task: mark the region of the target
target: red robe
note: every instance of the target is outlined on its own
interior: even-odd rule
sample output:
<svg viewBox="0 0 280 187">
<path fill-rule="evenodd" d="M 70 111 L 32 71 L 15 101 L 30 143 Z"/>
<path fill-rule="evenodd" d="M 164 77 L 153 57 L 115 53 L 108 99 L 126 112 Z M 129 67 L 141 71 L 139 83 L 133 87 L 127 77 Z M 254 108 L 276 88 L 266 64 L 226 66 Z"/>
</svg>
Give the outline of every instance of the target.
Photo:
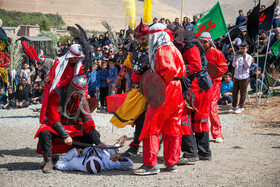
<svg viewBox="0 0 280 187">
<path fill-rule="evenodd" d="M 42 105 L 40 113 L 40 123 L 42 123 L 44 121 L 45 117 L 45 113 L 48 99 L 50 92 L 51 86 L 52 88 L 52 83 L 56 75 L 55 70 L 59 63 L 59 59 L 56 59 L 54 63 L 49 72 L 48 76 L 50 80 L 47 82 L 45 82 L 44 87 L 43 100 L 41 101 Z M 59 87 L 63 87 L 67 86 L 75 75 L 74 76 L 75 67 L 71 67 L 68 63 L 59 81 L 56 86 L 56 88 Z M 84 70 L 83 66 L 82 66 L 79 71 L 78 75 L 82 75 Z"/>
<path fill-rule="evenodd" d="M 172 80 L 175 78 L 179 78 L 185 75 L 185 69 L 183 60 L 180 53 L 174 45 L 166 45 L 168 46 L 163 46 L 158 49 L 157 54 L 155 65 L 155 72 L 159 74 L 162 78 L 166 86 L 166 99 L 163 105 L 159 108 L 154 108 L 150 106 L 147 111 L 143 128 L 141 133 L 140 140 L 148 137 L 148 135 L 164 133 L 171 136 L 181 136 L 181 114 L 182 116 L 184 102 L 182 94 L 182 88 L 180 80 Z"/>
<path fill-rule="evenodd" d="M 90 134 L 95 128 L 95 124 L 93 120 L 87 121 L 86 120 L 82 112 L 80 117 L 81 117 L 83 122 L 79 122 L 76 124 L 64 125 L 66 121 L 66 118 L 60 114 L 58 110 L 59 102 L 59 97 L 56 91 L 52 91 L 49 96 L 47 104 L 46 112 L 47 120 L 44 121 L 40 126 L 35 135 L 36 139 L 40 133 L 41 132 L 46 130 L 58 135 L 60 134 L 57 131 L 54 126 L 54 123 L 61 122 L 63 126 L 71 138 L 72 137 L 79 136 L 83 136 L 83 131 L 84 131 L 88 134 Z M 52 148 L 53 153 L 63 153 L 68 151 L 68 150 L 72 147 L 65 144 L 64 145 L 60 138 L 59 141 L 55 141 L 55 145 L 53 145 L 53 150 Z M 70 113 L 75 113 L 79 107 L 80 101 L 79 99 L 73 99 L 73 98 L 68 102 L 70 103 L 67 107 L 67 111 L 68 109 Z M 40 154 L 39 145 L 37 148 L 37 152 L 39 152 Z"/>
<path fill-rule="evenodd" d="M 166 98 L 164 104 L 158 108 L 154 108 L 150 106 L 147 111 L 144 124 L 139 140 L 143 140 L 143 161 L 144 165 L 150 166 L 154 166 L 157 162 L 157 158 L 159 147 L 159 136 L 162 132 L 162 137 L 164 148 L 164 156 L 165 162 L 169 165 L 173 165 L 178 163 L 180 155 L 180 149 L 182 132 L 181 127 L 181 119 L 184 106 L 184 101 L 182 93 L 182 86 L 180 80 L 174 80 L 174 78 L 180 78 L 185 75 L 185 71 L 184 62 L 180 53 L 176 47 L 173 44 L 160 47 L 157 51 L 155 66 L 155 72 L 159 74 L 164 81 L 166 88 Z"/>
<path fill-rule="evenodd" d="M 187 102 L 195 109 L 194 119 L 191 119 L 191 114 L 187 112 L 187 108 L 185 106 L 182 118 L 182 123 L 191 123 L 194 132 L 197 133 L 205 132 L 209 132 L 209 127 L 208 122 L 210 106 L 210 102 L 212 95 L 212 90 L 210 89 L 201 93 L 199 85 L 196 77 L 193 80 L 190 88 L 188 94 L 190 96 Z M 202 66 L 201 58 L 199 49 L 196 45 L 191 48 L 186 50 L 185 50 L 183 54 L 183 58 L 186 64 L 186 74 L 185 76 L 187 77 L 192 74 L 199 72 L 201 70 Z M 191 131 L 190 126 L 182 126 L 183 135 L 190 135 Z"/>
<path fill-rule="evenodd" d="M 213 84 L 212 85 L 212 90 L 213 94 L 210 105 L 210 114 L 211 130 L 212 136 L 214 139 L 218 137 L 224 138 L 223 137 L 221 133 L 221 124 L 217 110 L 217 104 L 220 97 L 220 92 L 222 77 L 223 73 L 227 72 L 228 68 L 227 63 L 224 56 L 221 51 L 213 47 L 209 47 L 211 48 L 207 51 L 206 56 L 208 63 L 212 63 L 216 65 L 219 71 L 218 76 L 218 77 L 212 80 Z"/>
</svg>

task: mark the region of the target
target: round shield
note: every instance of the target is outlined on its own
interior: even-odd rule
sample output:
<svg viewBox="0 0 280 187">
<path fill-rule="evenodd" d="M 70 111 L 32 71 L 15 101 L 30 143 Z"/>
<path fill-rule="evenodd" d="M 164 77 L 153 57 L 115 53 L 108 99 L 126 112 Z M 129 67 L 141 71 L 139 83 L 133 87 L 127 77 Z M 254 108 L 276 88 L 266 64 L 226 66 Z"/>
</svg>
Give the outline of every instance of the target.
<svg viewBox="0 0 280 187">
<path fill-rule="evenodd" d="M 36 51 L 32 45 L 29 45 L 29 48 L 34 57 L 37 61 L 41 61 L 39 59 Z"/>
<path fill-rule="evenodd" d="M 216 79 L 219 75 L 219 71 L 216 65 L 212 63 L 209 63 L 208 61 L 207 68 L 208 73 L 212 79 Z"/>
<path fill-rule="evenodd" d="M 25 42 L 27 41 L 22 41 L 22 45 L 24 49 L 24 50 L 30 58 L 35 59 L 32 52 L 30 50 L 27 43 Z"/>
<path fill-rule="evenodd" d="M 166 97 L 166 88 L 163 80 L 157 73 L 153 72 L 146 72 L 143 76 L 141 82 L 141 86 L 142 92 L 147 101 L 152 107 L 157 108 L 161 107 L 165 101 Z"/>
<path fill-rule="evenodd" d="M 91 113 L 94 112 L 98 105 L 98 100 L 95 98 L 90 98 L 88 99 L 87 99 L 89 106 L 89 108 Z"/>
</svg>

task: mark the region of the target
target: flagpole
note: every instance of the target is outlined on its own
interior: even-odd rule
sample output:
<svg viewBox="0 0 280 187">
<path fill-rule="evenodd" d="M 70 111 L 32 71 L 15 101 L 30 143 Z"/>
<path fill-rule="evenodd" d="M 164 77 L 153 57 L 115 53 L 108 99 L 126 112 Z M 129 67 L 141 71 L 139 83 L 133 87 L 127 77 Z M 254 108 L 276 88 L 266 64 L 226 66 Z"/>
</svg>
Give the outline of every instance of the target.
<svg viewBox="0 0 280 187">
<path fill-rule="evenodd" d="M 271 30 L 270 28 L 270 32 L 268 41 L 266 53 L 264 67 L 262 81 L 261 85 L 261 89 L 260 89 L 262 93 L 262 90 L 264 82 L 263 83 L 264 80 L 266 68 L 267 61 L 268 51 L 270 43 L 271 34 Z M 259 103 L 261 103 L 261 95 L 260 93 L 259 99 Z"/>
<path fill-rule="evenodd" d="M 256 105 L 258 105 L 258 72 L 256 75 Z M 256 67 L 258 70 L 259 66 L 259 51 L 257 47 L 257 67 Z M 258 39 L 258 47 L 259 45 L 259 34 L 257 35 Z"/>
<path fill-rule="evenodd" d="M 181 24 L 183 21 L 183 0 L 181 0 Z"/>
</svg>

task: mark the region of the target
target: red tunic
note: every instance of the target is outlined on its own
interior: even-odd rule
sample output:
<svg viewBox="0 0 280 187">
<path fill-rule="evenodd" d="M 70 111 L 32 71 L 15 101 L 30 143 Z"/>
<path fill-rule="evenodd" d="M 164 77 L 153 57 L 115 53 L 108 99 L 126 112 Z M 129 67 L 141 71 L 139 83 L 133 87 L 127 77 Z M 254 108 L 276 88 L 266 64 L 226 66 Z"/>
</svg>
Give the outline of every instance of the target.
<svg viewBox="0 0 280 187">
<path fill-rule="evenodd" d="M 146 138 L 150 135 L 163 133 L 170 136 L 181 136 L 181 116 L 183 111 L 184 103 L 182 92 L 182 88 L 180 80 L 172 80 L 175 78 L 179 78 L 185 75 L 185 71 L 184 62 L 180 53 L 174 45 L 167 45 L 159 48 L 157 52 L 156 60 L 155 65 L 155 72 L 159 74 L 162 78 L 166 86 L 166 99 L 163 105 L 159 108 L 154 108 L 150 106 L 147 111 L 144 124 L 139 140 Z"/>
<path fill-rule="evenodd" d="M 40 123 L 42 123 L 44 121 L 45 117 L 45 113 L 48 99 L 50 92 L 51 86 L 52 88 L 52 83 L 56 75 L 55 73 L 56 67 L 57 67 L 59 63 L 59 59 L 57 59 L 54 63 L 49 72 L 48 76 L 50 80 L 47 83 L 46 81 L 44 87 L 43 100 L 41 101 L 42 105 L 40 113 Z M 63 87 L 67 86 L 75 75 L 74 76 L 75 67 L 71 67 L 68 63 L 61 77 L 61 78 L 57 84 L 56 87 Z M 78 76 L 83 74 L 83 65 L 80 69 Z"/>
<path fill-rule="evenodd" d="M 193 79 L 190 89 L 188 93 L 189 97 L 188 102 L 195 110 L 194 118 L 195 119 L 191 120 L 191 113 L 187 114 L 187 109 L 185 106 L 182 118 L 182 123 L 187 123 L 187 126 L 183 125 L 182 127 L 183 135 L 190 135 L 191 131 L 190 126 L 190 122 L 191 124 L 194 132 L 198 133 L 205 132 L 209 132 L 209 126 L 207 122 L 209 117 L 210 100 L 211 100 L 212 93 L 211 89 L 203 92 L 200 91 L 200 88 L 196 77 Z M 201 70 L 202 66 L 201 58 L 199 49 L 196 45 L 191 48 L 184 51 L 183 56 L 183 58 L 186 64 L 186 76 L 199 72 Z"/>
<path fill-rule="evenodd" d="M 66 118 L 63 116 L 61 116 L 58 110 L 59 102 L 59 97 L 56 91 L 52 91 L 48 99 L 46 111 L 47 120 L 44 121 L 40 126 L 35 135 L 36 139 L 40 133 L 41 132 L 46 130 L 58 135 L 60 134 L 57 131 L 54 126 L 54 123 L 61 122 L 63 126 L 71 138 L 72 137 L 79 136 L 83 136 L 83 131 L 84 131 L 88 134 L 90 134 L 95 128 L 95 124 L 93 120 L 87 121 L 85 119 L 84 115 L 81 113 L 82 122 L 77 122 L 77 124 L 64 125 L 66 121 Z M 79 99 L 74 99 L 72 98 L 69 102 L 67 109 L 70 113 L 75 113 L 79 107 L 80 101 Z M 59 149 L 54 146 L 53 147 L 53 153 L 61 153 L 66 151 L 71 147 L 61 143 L 59 143 L 64 145 L 62 149 L 61 150 L 61 146 Z M 37 152 L 41 152 L 38 149 L 37 150 Z"/>
<path fill-rule="evenodd" d="M 212 63 L 216 65 L 219 71 L 218 76 L 215 80 L 214 78 L 213 81 L 221 81 L 223 73 L 227 72 L 228 68 L 227 63 L 223 54 L 221 51 L 213 47 L 209 47 L 211 48 L 207 51 L 206 56 L 208 63 Z"/>
<path fill-rule="evenodd" d="M 211 47 L 206 54 L 206 56 L 208 63 L 212 63 L 216 65 L 219 71 L 218 75 L 219 75 L 217 78 L 212 80 L 213 82 L 211 90 L 213 92 L 210 104 L 210 108 L 209 113 L 210 113 L 211 131 L 212 135 L 214 139 L 218 137 L 224 138 L 223 137 L 221 133 L 221 128 L 222 128 L 221 124 L 217 110 L 217 103 L 220 97 L 220 90 L 222 78 L 223 73 L 227 72 L 228 68 L 227 63 L 224 56 L 222 52 L 217 49 L 213 47 Z"/>
</svg>

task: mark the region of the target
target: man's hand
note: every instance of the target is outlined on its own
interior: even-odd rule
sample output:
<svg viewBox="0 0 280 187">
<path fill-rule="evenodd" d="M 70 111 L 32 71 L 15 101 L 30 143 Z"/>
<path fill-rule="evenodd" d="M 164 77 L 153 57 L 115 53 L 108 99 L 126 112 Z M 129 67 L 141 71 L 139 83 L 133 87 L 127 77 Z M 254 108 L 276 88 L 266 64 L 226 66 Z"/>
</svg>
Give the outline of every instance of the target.
<svg viewBox="0 0 280 187">
<path fill-rule="evenodd" d="M 72 145 L 72 141 L 73 141 L 71 137 L 69 136 L 68 138 L 64 139 L 64 143 L 67 145 Z"/>
<path fill-rule="evenodd" d="M 83 153 L 83 149 L 81 148 L 76 148 L 77 150 L 78 156 L 81 157 L 83 156 L 82 151 Z"/>
<path fill-rule="evenodd" d="M 121 86 L 121 79 L 119 78 L 118 77 L 115 81 L 115 87 L 118 88 Z"/>
<path fill-rule="evenodd" d="M 111 155 L 110 157 L 110 161 L 111 160 L 114 162 L 118 161 L 122 161 L 125 159 L 121 156 L 116 154 L 115 155 Z"/>
<path fill-rule="evenodd" d="M 51 79 L 47 76 L 45 79 L 45 82 L 49 82 L 50 80 Z"/>
</svg>

